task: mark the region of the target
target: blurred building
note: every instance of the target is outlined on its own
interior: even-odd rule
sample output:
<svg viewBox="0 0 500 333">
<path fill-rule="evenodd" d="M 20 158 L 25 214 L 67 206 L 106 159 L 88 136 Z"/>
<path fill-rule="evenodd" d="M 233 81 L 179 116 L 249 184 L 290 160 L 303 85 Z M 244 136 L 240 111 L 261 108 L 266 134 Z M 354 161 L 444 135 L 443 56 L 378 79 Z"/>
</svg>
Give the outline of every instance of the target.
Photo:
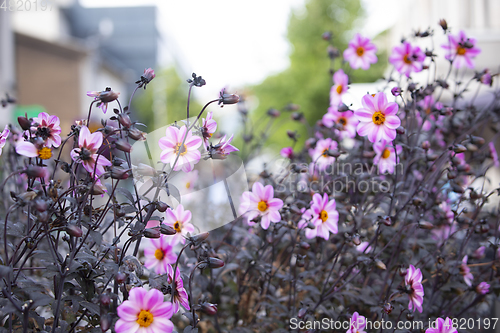
<svg viewBox="0 0 500 333">
<path fill-rule="evenodd" d="M 11 117 L 6 117 L 0 121 L 6 123 L 26 111 L 30 117 L 44 111 L 60 116 L 64 132 L 68 132 L 71 123 L 87 114 L 91 98 L 86 96 L 88 90 L 103 90 L 108 86 L 121 94 L 122 106 L 126 106 L 135 81 L 139 79 L 145 68 L 156 66 L 159 34 L 156 28 L 156 19 L 157 11 L 155 6 L 99 8 L 86 8 L 72 0 L 52 0 L 45 9 L 32 7 L 30 11 L 0 12 L 0 93 L 7 92 L 16 97 L 18 104 L 10 111 Z M 95 114 L 97 120 L 102 114 Z"/>
</svg>

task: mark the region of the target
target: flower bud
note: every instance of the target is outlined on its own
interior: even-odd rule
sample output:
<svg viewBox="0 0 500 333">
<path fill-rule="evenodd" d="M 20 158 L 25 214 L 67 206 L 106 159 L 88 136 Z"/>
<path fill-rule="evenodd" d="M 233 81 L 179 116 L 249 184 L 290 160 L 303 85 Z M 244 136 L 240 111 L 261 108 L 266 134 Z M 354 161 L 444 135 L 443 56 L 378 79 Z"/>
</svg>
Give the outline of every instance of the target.
<svg viewBox="0 0 500 333">
<path fill-rule="evenodd" d="M 397 134 L 403 135 L 404 133 L 405 135 L 405 128 L 401 126 L 399 126 L 396 130 Z"/>
<path fill-rule="evenodd" d="M 36 200 L 34 205 L 37 211 L 42 212 L 46 211 L 48 207 L 48 205 L 46 201 L 44 200 Z"/>
<path fill-rule="evenodd" d="M 162 223 L 161 225 L 160 223 L 160 230 L 161 234 L 168 235 L 175 235 L 177 232 L 174 228 L 168 225 Z"/>
<path fill-rule="evenodd" d="M 111 169 L 111 178 L 115 179 L 122 180 L 128 179 L 129 175 L 129 174 L 128 170 L 118 167 L 117 168 L 116 166 Z"/>
<path fill-rule="evenodd" d="M 307 308 L 301 308 L 298 312 L 297 317 L 301 319 L 304 317 L 307 312 Z"/>
<path fill-rule="evenodd" d="M 334 59 L 338 57 L 339 57 L 340 54 L 338 48 L 331 46 L 333 45 L 328 45 L 327 49 L 327 53 L 330 59 Z"/>
<path fill-rule="evenodd" d="M 422 144 L 422 148 L 425 150 L 428 150 L 430 147 L 430 142 L 426 140 L 426 142 L 425 140 Z"/>
<path fill-rule="evenodd" d="M 284 109 L 287 111 L 298 111 L 300 108 L 300 106 L 296 104 L 290 103 L 286 105 Z"/>
<path fill-rule="evenodd" d="M 438 23 L 442 28 L 444 31 L 445 33 L 448 29 L 447 21 L 444 19 L 440 19 Z"/>
<path fill-rule="evenodd" d="M 132 146 L 130 143 L 123 139 L 118 139 L 120 140 L 115 141 L 115 148 L 119 150 L 124 152 L 129 153 L 132 151 Z"/>
<path fill-rule="evenodd" d="M 407 275 L 407 268 L 405 267 L 400 267 L 399 270 L 399 274 L 402 278 L 403 277 Z"/>
<path fill-rule="evenodd" d="M 301 248 L 305 250 L 309 250 L 311 246 L 309 243 L 305 242 L 301 242 L 300 245 Z"/>
<path fill-rule="evenodd" d="M 376 259 L 375 262 L 376 267 L 382 270 L 386 270 L 387 269 L 385 264 L 379 259 Z"/>
<path fill-rule="evenodd" d="M 456 144 L 453 148 L 453 151 L 456 153 L 461 153 L 467 151 L 467 148 L 464 146 L 460 144 Z"/>
<path fill-rule="evenodd" d="M 292 131 L 288 130 L 287 133 L 288 137 L 293 140 L 296 141 L 297 139 L 297 131 Z"/>
<path fill-rule="evenodd" d="M 402 91 L 400 87 L 393 87 L 391 90 L 392 95 L 396 97 L 401 95 L 401 93 Z"/>
<path fill-rule="evenodd" d="M 392 218 L 389 216 L 385 216 L 382 220 L 383 224 L 387 226 L 391 226 L 392 224 Z"/>
<path fill-rule="evenodd" d="M 322 34 L 322 39 L 326 41 L 330 41 L 332 37 L 332 33 L 331 31 L 327 31 Z"/>
<path fill-rule="evenodd" d="M 293 120 L 297 121 L 301 121 L 305 118 L 304 117 L 303 113 L 295 112 L 291 114 L 293 115 L 291 116 Z"/>
<path fill-rule="evenodd" d="M 360 238 L 358 234 L 354 235 L 352 238 L 352 242 L 357 246 L 361 244 L 361 242 Z"/>
<path fill-rule="evenodd" d="M 21 128 L 26 131 L 27 130 L 29 130 L 31 126 L 31 121 L 25 116 L 21 116 L 17 118 L 18 120 L 18 122 Z"/>
<path fill-rule="evenodd" d="M 200 305 L 200 310 L 206 314 L 209 315 L 213 315 L 217 314 L 217 306 L 218 305 L 206 302 L 205 302 L 201 304 Z"/>
<path fill-rule="evenodd" d="M 115 281 L 119 284 L 125 283 L 126 282 L 127 276 L 126 274 L 122 272 L 118 272 L 115 276 Z"/>
<path fill-rule="evenodd" d="M 66 232 L 71 236 L 79 238 L 80 237 L 83 235 L 83 231 L 78 226 L 71 224 L 73 225 L 68 225 L 66 228 Z"/>
<path fill-rule="evenodd" d="M 156 175 L 156 169 L 148 165 L 143 163 L 139 163 L 137 167 L 134 168 L 135 172 L 142 176 L 148 176 L 152 177 Z"/>
<path fill-rule="evenodd" d="M 277 109 L 271 108 L 269 110 L 268 108 L 267 115 L 268 115 L 273 118 L 276 118 L 280 116 L 280 112 Z"/>
<path fill-rule="evenodd" d="M 224 266 L 225 265 L 223 261 L 217 258 L 211 257 L 209 258 L 208 259 L 208 264 L 210 268 L 220 268 Z"/>
<path fill-rule="evenodd" d="M 128 129 L 128 136 L 134 140 L 139 141 L 144 141 L 146 138 L 146 134 L 135 127 L 132 127 Z"/>
<path fill-rule="evenodd" d="M 156 209 L 161 212 L 165 212 L 170 206 L 166 203 L 161 201 L 157 201 L 156 204 Z"/>
<path fill-rule="evenodd" d="M 147 228 L 149 229 L 145 229 L 143 232 L 144 237 L 153 239 L 160 238 L 161 233 L 160 232 L 158 229 L 152 228 Z"/>
<path fill-rule="evenodd" d="M 433 227 L 434 227 L 432 223 L 425 221 L 419 221 L 418 223 L 418 227 L 422 229 L 429 230 L 433 229 Z"/>
<path fill-rule="evenodd" d="M 130 128 L 132 124 L 132 122 L 130 118 L 127 114 L 119 114 L 118 116 L 118 120 L 121 125 L 126 128 Z"/>
<path fill-rule="evenodd" d="M 477 151 L 478 149 L 478 148 L 475 144 L 469 143 L 465 145 L 467 146 L 466 147 L 468 151 L 473 152 Z"/>
<path fill-rule="evenodd" d="M 42 167 L 29 165 L 22 173 L 25 173 L 28 177 L 33 178 L 41 178 L 45 177 L 46 173 L 46 170 Z"/>
<path fill-rule="evenodd" d="M 386 305 L 385 303 L 383 309 L 386 314 L 390 314 L 393 310 L 394 308 L 390 303 L 386 303 Z"/>
<path fill-rule="evenodd" d="M 119 98 L 119 93 L 112 91 L 110 87 L 107 87 L 105 91 L 100 91 L 98 97 L 102 103 L 108 103 L 114 101 Z"/>
<path fill-rule="evenodd" d="M 238 95 L 234 94 L 229 94 L 225 93 L 225 89 L 222 89 L 220 93 L 219 98 L 218 104 L 221 105 L 226 105 L 235 104 L 239 102 L 240 98 Z"/>
<path fill-rule="evenodd" d="M 198 245 L 208 238 L 209 234 L 210 233 L 206 232 L 190 237 L 189 239 L 193 245 L 197 246 Z"/>
<path fill-rule="evenodd" d="M 109 314 L 107 314 L 102 316 L 101 315 L 100 324 L 100 325 L 102 332 L 105 332 L 111 328 L 112 323 L 112 319 L 111 319 Z"/>
<path fill-rule="evenodd" d="M 102 294 L 99 299 L 100 303 L 104 306 L 109 306 L 111 303 L 111 299 L 109 295 L 107 294 Z"/>
</svg>

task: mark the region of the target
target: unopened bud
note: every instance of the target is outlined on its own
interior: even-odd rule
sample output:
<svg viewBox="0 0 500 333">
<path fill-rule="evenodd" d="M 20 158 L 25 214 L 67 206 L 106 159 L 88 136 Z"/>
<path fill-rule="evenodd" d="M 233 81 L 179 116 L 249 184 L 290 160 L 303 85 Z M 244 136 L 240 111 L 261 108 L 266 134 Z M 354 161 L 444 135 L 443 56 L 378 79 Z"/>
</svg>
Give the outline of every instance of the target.
<svg viewBox="0 0 500 333">
<path fill-rule="evenodd" d="M 109 314 L 108 314 L 101 316 L 100 323 L 100 327 L 103 333 L 104 332 L 105 332 L 111 328 L 112 320 Z"/>
<path fill-rule="evenodd" d="M 190 237 L 190 239 L 189 239 L 193 245 L 197 246 L 198 245 L 208 238 L 209 234 L 210 233 L 206 232 L 204 233 L 203 233 Z"/>
<path fill-rule="evenodd" d="M 70 236 L 77 237 L 77 238 L 82 236 L 83 234 L 83 233 L 82 229 L 75 225 L 69 225 L 66 227 L 66 231 Z"/>
<path fill-rule="evenodd" d="M 25 116 L 21 116 L 17 118 L 18 120 L 18 122 L 21 128 L 26 131 L 27 130 L 29 130 L 31 126 L 31 121 Z"/>
<path fill-rule="evenodd" d="M 166 203 L 161 201 L 157 201 L 156 204 L 156 209 L 161 212 L 165 212 L 170 206 Z"/>
<path fill-rule="evenodd" d="M 422 229 L 429 230 L 433 229 L 433 224 L 427 221 L 419 221 L 418 223 L 418 227 Z"/>
<path fill-rule="evenodd" d="M 123 139 L 120 139 L 114 142 L 115 146 L 118 150 L 128 153 L 130 153 L 132 150 L 132 146 L 130 143 Z"/>
<path fill-rule="evenodd" d="M 444 19 L 440 19 L 438 23 L 439 23 L 439 24 L 445 32 L 446 32 L 448 28 L 447 21 Z"/>
<path fill-rule="evenodd" d="M 111 170 L 111 178 L 115 179 L 122 180 L 128 179 L 129 175 L 129 174 L 128 170 L 118 167 L 113 167 Z"/>
<path fill-rule="evenodd" d="M 375 261 L 375 265 L 378 266 L 376 267 L 382 270 L 386 270 L 386 266 L 380 259 L 376 259 Z"/>
<path fill-rule="evenodd" d="M 144 237 L 148 238 L 157 239 L 155 238 L 160 238 L 161 234 L 159 230 L 154 228 L 147 228 L 149 229 L 145 229 L 143 232 Z"/>
<path fill-rule="evenodd" d="M 268 108 L 267 115 L 268 115 L 273 118 L 276 118 L 280 116 L 280 112 L 277 109 L 271 108 L 269 110 Z"/>
<path fill-rule="evenodd" d="M 391 90 L 392 95 L 396 97 L 400 95 L 401 95 L 402 90 L 401 89 L 400 87 L 393 87 Z"/>
<path fill-rule="evenodd" d="M 453 148 L 453 151 L 456 153 L 461 153 L 467 151 L 467 148 L 464 146 L 460 144 L 456 144 Z"/>
<path fill-rule="evenodd" d="M 407 275 L 407 268 L 405 267 L 400 267 L 399 270 L 399 274 L 402 278 L 403 277 Z"/>
<path fill-rule="evenodd" d="M 404 133 L 405 135 L 405 128 L 401 126 L 399 126 L 396 130 L 397 134 L 403 135 Z"/>
<path fill-rule="evenodd" d="M 120 114 L 116 117 L 118 117 L 118 120 L 121 125 L 126 128 L 130 128 L 132 126 L 132 122 L 130 118 L 127 114 Z"/>
<path fill-rule="evenodd" d="M 208 259 L 208 264 L 210 268 L 220 268 L 224 266 L 225 265 L 223 261 L 217 258 L 211 257 L 209 258 Z"/>
<path fill-rule="evenodd" d="M 99 299 L 101 304 L 104 306 L 109 306 L 111 303 L 111 299 L 109 295 L 107 294 L 102 294 Z"/>
<path fill-rule="evenodd" d="M 200 305 L 200 310 L 206 314 L 214 316 L 213 315 L 217 314 L 217 306 L 218 305 L 206 302 L 205 302 L 201 304 Z"/>
<path fill-rule="evenodd" d="M 426 142 L 425 140 L 422 144 L 422 148 L 425 150 L 428 150 L 430 147 L 430 142 L 426 140 Z"/>
<path fill-rule="evenodd" d="M 305 118 L 304 117 L 303 113 L 299 112 L 295 112 L 291 114 L 293 115 L 291 116 L 293 120 L 297 121 L 301 121 Z"/>
<path fill-rule="evenodd" d="M 115 279 L 118 284 L 121 284 L 126 282 L 127 276 L 126 274 L 122 272 L 118 272 L 115 276 Z"/>
<path fill-rule="evenodd" d="M 33 178 L 41 178 L 45 177 L 46 173 L 46 170 L 42 167 L 29 165 L 22 173 L 25 173 L 28 177 Z"/>
<path fill-rule="evenodd" d="M 161 234 L 168 235 L 175 235 L 177 232 L 174 228 L 168 225 L 162 223 L 161 225 L 160 223 L 160 230 Z"/>
<path fill-rule="evenodd" d="M 128 129 L 128 136 L 134 140 L 139 141 L 144 141 L 146 138 L 146 133 L 145 133 L 134 127 L 132 127 Z"/>
</svg>

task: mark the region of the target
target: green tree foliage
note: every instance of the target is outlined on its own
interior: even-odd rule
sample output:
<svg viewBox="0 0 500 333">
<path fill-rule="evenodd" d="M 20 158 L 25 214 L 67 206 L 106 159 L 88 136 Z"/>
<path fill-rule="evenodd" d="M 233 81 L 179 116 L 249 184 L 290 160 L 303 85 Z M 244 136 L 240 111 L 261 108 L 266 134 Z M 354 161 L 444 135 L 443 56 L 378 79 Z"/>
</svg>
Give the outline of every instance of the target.
<svg viewBox="0 0 500 333">
<path fill-rule="evenodd" d="M 133 102 L 134 110 L 136 110 L 138 121 L 147 125 L 147 131 L 151 131 L 175 121 L 186 119 L 186 110 L 187 94 L 189 85 L 185 80 L 180 78 L 179 75 L 174 67 L 170 67 L 156 72 L 156 77 L 143 93 L 137 92 L 137 96 Z M 196 115 L 202 106 L 192 97 L 190 107 L 192 115 Z"/>
<path fill-rule="evenodd" d="M 355 32 L 356 24 L 362 14 L 362 9 L 359 0 L 350 1 L 338 0 L 310 0 L 306 2 L 305 11 L 294 12 L 289 22 L 287 37 L 291 45 L 290 66 L 282 72 L 269 77 L 260 84 L 250 88 L 250 92 L 258 98 L 258 108 L 252 112 L 252 119 L 260 119 L 270 107 L 281 110 L 289 103 L 298 104 L 308 123 L 313 124 L 323 116 L 329 105 L 329 89 L 332 84 L 332 76 L 329 70 L 332 64 L 334 71 L 342 67 L 349 76 L 351 83 L 358 82 L 370 82 L 382 77 L 382 73 L 387 64 L 386 57 L 383 53 L 378 52 L 379 62 L 367 71 L 350 69 L 348 63 L 342 63 L 342 53 Z M 280 117 L 271 128 L 267 144 L 269 148 L 277 149 L 292 143 L 285 134 L 287 130 L 297 130 L 302 143 L 307 135 L 307 124 L 291 120 L 289 112 L 283 111 Z M 331 64 L 327 52 L 328 42 L 322 39 L 322 34 L 329 30 L 332 34 L 332 45 L 338 49 L 340 56 Z M 260 136 L 264 126 L 253 131 L 255 135 Z"/>
</svg>

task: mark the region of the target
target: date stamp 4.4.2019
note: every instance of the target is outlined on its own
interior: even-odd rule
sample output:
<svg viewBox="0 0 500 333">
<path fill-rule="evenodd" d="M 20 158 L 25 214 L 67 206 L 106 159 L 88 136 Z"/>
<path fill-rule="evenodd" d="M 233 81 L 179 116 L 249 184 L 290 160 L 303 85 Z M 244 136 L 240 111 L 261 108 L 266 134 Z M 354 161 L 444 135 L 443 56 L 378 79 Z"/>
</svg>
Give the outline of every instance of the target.
<svg viewBox="0 0 500 333">
<path fill-rule="evenodd" d="M 0 11 L 8 11 L 12 12 L 17 11 L 25 11 L 29 12 L 34 11 L 51 11 L 53 6 L 50 0 L 0 0 Z"/>
</svg>

